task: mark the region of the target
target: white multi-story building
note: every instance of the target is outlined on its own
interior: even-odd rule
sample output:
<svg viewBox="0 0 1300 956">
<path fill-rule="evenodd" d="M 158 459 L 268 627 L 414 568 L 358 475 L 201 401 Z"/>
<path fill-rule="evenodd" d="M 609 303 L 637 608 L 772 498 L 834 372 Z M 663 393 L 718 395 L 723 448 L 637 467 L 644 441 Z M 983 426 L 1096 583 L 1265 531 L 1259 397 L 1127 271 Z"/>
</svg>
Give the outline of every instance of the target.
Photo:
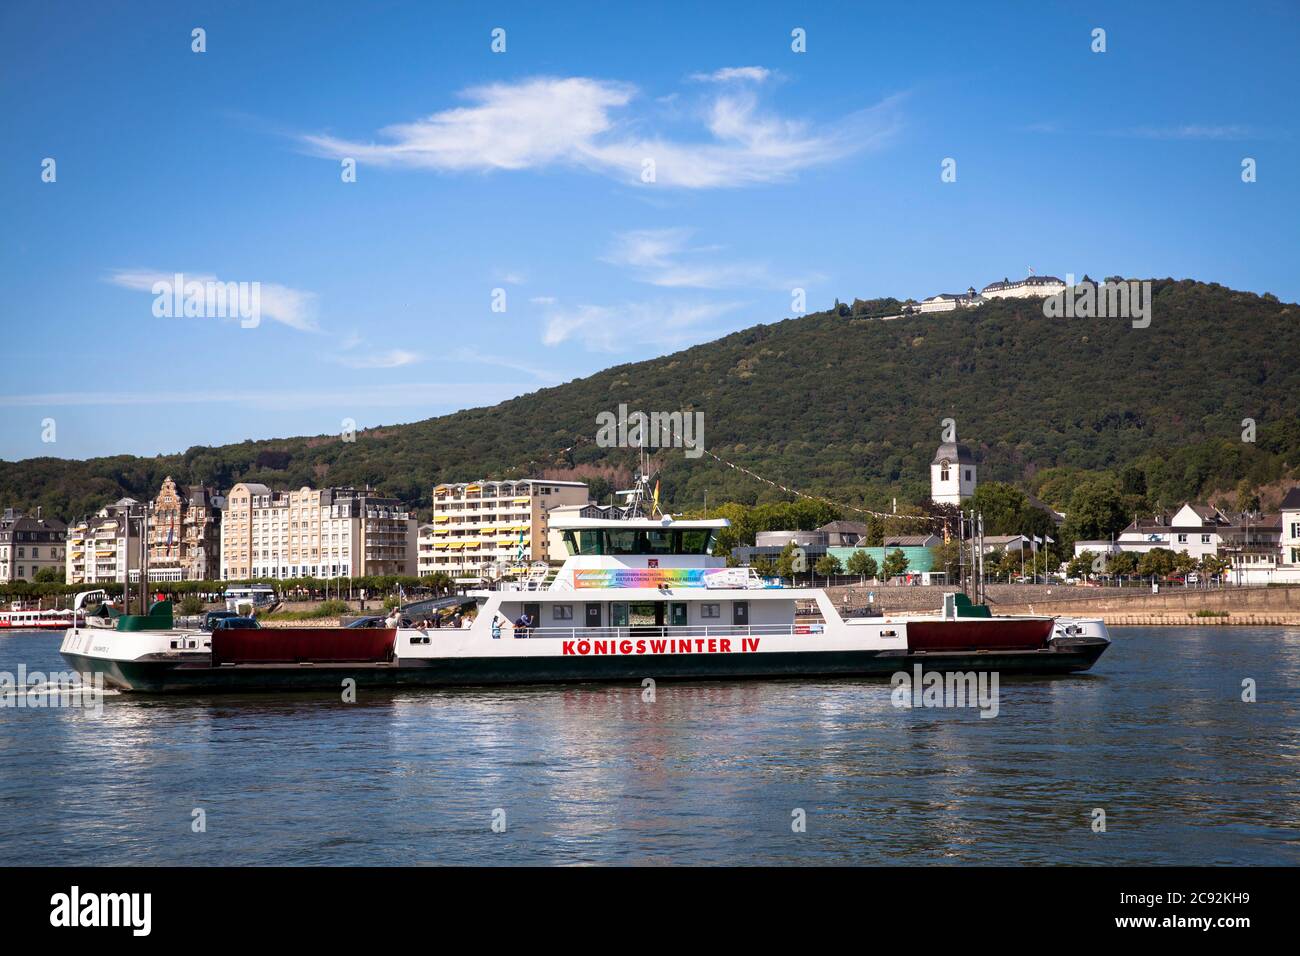
<svg viewBox="0 0 1300 956">
<path fill-rule="evenodd" d="M 975 458 L 967 446 L 954 441 L 941 443 L 931 463 L 931 498 L 935 503 L 958 505 L 973 496 L 977 483 Z"/>
<path fill-rule="evenodd" d="M 1175 512 L 1135 520 L 1112 541 L 1076 541 L 1073 548 L 1076 557 L 1086 551 L 1100 556 L 1125 552 L 1141 555 L 1157 548 L 1187 554 L 1198 561 L 1208 555 L 1216 555 L 1228 562 L 1227 579 L 1236 585 L 1264 585 L 1278 583 L 1300 583 L 1300 489 L 1293 489 L 1284 500 L 1281 514 L 1244 513 L 1233 517 L 1211 506 L 1185 504 Z"/>
<path fill-rule="evenodd" d="M 916 307 L 916 312 L 925 313 L 951 311 L 960 308 L 976 307 L 984 304 L 985 298 L 970 287 L 966 293 L 958 293 L 954 294 L 944 293 L 938 294 L 925 299 Z"/>
<path fill-rule="evenodd" d="M 1056 295 L 1065 291 L 1066 284 L 1058 277 L 1030 275 L 1023 279 L 1014 281 L 1007 279 L 987 284 L 981 291 L 981 296 L 986 299 L 1001 298 L 1042 298 Z"/>
<path fill-rule="evenodd" d="M 124 498 L 102 509 L 90 518 L 74 522 L 67 530 L 65 580 L 69 584 L 83 584 L 124 583 L 130 573 L 133 580 L 138 577 L 141 547 L 140 537 L 141 531 L 138 511 L 128 542 L 127 515 L 129 509 L 139 508 L 139 502 L 130 498 Z"/>
<path fill-rule="evenodd" d="M 525 479 L 514 481 L 482 481 L 437 485 L 433 490 L 433 520 L 420 529 L 418 573 L 422 576 L 443 572 L 455 578 L 483 578 L 491 565 L 501 573 L 520 568 L 532 562 L 564 558 L 563 552 L 551 555 L 548 514 L 557 507 L 589 504 L 589 495 L 586 483 L 540 479 Z"/>
<path fill-rule="evenodd" d="M 416 571 L 416 521 L 399 500 L 378 495 L 369 489 L 336 488 L 316 490 L 308 487 L 286 492 L 274 492 L 260 483 L 239 483 L 227 494 L 221 525 L 221 575 L 224 580 L 358 577 L 376 575 L 414 575 Z"/>
<path fill-rule="evenodd" d="M 1187 503 L 1171 515 L 1158 515 L 1149 519 L 1136 519 L 1120 533 L 1116 541 L 1116 550 L 1141 554 L 1159 547 L 1178 553 L 1185 551 L 1193 558 L 1199 560 L 1208 555 L 1217 555 L 1233 523 L 1231 519 L 1216 508 Z"/>
<path fill-rule="evenodd" d="M 1280 552 L 1279 571 L 1285 571 L 1286 581 L 1300 581 L 1300 486 L 1289 491 L 1281 503 Z"/>
</svg>

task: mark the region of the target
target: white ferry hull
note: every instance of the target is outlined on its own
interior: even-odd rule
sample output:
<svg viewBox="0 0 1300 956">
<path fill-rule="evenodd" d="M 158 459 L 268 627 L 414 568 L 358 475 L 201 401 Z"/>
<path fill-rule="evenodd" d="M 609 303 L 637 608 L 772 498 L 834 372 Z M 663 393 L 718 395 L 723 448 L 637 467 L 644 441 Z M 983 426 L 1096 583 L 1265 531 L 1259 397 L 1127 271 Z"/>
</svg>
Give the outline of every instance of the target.
<svg viewBox="0 0 1300 956">
<path fill-rule="evenodd" d="M 395 637 L 391 659 L 364 661 L 248 661 L 215 663 L 211 652 L 159 649 L 133 653 L 110 638 L 86 639 L 87 631 L 69 631 L 61 650 L 68 663 L 77 671 L 102 674 L 107 685 L 125 690 L 152 693 L 197 693 L 302 690 L 339 691 L 349 679 L 365 689 L 612 681 L 617 682 L 748 679 L 886 677 L 920 663 L 929 671 L 997 671 L 1000 675 L 1073 673 L 1089 669 L 1110 643 L 1105 639 L 1085 637 L 1052 640 L 1037 648 L 981 648 L 915 651 L 905 645 L 905 624 L 890 626 L 904 640 L 896 647 L 855 647 L 853 637 L 801 635 L 779 639 L 759 637 L 736 640 L 724 651 L 722 640 L 628 637 L 606 641 L 502 638 L 477 653 L 470 640 L 460 647 L 457 633 L 446 634 L 448 647 L 409 643 L 440 638 L 438 631 L 401 630 Z M 401 651 L 427 649 L 433 653 L 403 655 Z"/>
</svg>

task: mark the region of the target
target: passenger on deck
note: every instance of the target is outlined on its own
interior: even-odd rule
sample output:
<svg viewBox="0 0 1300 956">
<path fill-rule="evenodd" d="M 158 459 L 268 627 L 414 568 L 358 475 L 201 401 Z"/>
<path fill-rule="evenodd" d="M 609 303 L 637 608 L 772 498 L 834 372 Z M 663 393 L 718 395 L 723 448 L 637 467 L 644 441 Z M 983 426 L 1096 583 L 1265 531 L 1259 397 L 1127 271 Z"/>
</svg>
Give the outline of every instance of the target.
<svg viewBox="0 0 1300 956">
<path fill-rule="evenodd" d="M 494 615 L 491 628 L 491 634 L 493 639 L 500 639 L 502 627 L 499 615 Z"/>
<path fill-rule="evenodd" d="M 515 620 L 514 624 L 515 630 L 514 637 L 528 638 L 530 635 L 530 630 L 532 626 L 532 621 L 528 613 L 525 611 Z"/>
</svg>

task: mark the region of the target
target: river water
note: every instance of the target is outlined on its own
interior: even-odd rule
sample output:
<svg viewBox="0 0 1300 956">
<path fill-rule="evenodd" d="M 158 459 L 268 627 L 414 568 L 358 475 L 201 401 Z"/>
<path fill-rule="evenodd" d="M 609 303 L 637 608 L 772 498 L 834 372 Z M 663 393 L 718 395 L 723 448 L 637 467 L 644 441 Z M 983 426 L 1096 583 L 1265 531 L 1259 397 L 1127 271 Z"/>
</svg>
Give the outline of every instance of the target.
<svg viewBox="0 0 1300 956">
<path fill-rule="evenodd" d="M 996 718 L 981 718 L 977 709 L 899 709 L 885 680 L 659 685 L 651 703 L 638 685 L 371 693 L 350 705 L 333 696 L 162 698 L 110 695 L 99 714 L 75 709 L 0 708 L 0 857 L 10 864 L 923 864 L 927 863 L 1300 864 L 1300 630 L 1231 628 L 1117 628 L 1113 646 L 1086 676 L 1004 679 Z M 0 672 L 67 670 L 56 651 L 61 634 L 20 632 L 0 635 Z M 1246 678 L 1256 682 L 1256 703 L 1241 701 Z"/>
</svg>

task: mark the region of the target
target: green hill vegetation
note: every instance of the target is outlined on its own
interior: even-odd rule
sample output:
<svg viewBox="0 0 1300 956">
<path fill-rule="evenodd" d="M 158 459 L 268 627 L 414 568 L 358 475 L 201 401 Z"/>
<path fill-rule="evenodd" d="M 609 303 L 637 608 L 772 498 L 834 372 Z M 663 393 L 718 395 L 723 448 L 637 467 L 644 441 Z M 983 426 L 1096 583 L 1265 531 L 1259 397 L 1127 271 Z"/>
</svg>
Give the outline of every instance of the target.
<svg viewBox="0 0 1300 956">
<path fill-rule="evenodd" d="M 427 509 L 434 483 L 483 477 L 586 478 L 601 497 L 627 480 L 635 464 L 634 452 L 596 446 L 596 415 L 625 403 L 631 411 L 703 411 L 706 448 L 779 483 L 877 511 L 920 504 L 928 494 L 928 469 L 945 418 L 955 418 L 959 437 L 976 451 L 982 483 L 1001 482 L 1029 491 L 1059 510 L 1081 514 L 1071 529 L 1078 537 L 1102 536 L 1140 511 L 1195 500 L 1273 504 L 1300 464 L 1300 306 L 1211 284 L 1155 279 L 1151 327 L 1135 330 L 1126 319 L 1044 318 L 1040 301 L 997 300 L 978 309 L 880 321 L 900 305 L 896 300 L 861 300 L 820 313 L 757 326 L 661 358 L 620 366 L 490 407 L 360 432 L 351 444 L 332 435 L 249 442 L 150 458 L 122 456 L 76 461 L 48 458 L 0 463 L 0 503 L 67 519 L 91 512 L 122 496 L 152 497 L 164 476 L 225 489 L 243 479 L 278 487 L 368 484 Z M 716 462 L 670 450 L 655 455 L 665 499 L 676 509 L 786 502 L 791 497 Z M 1243 440 L 1245 418 L 1254 421 L 1253 441 Z"/>
</svg>

